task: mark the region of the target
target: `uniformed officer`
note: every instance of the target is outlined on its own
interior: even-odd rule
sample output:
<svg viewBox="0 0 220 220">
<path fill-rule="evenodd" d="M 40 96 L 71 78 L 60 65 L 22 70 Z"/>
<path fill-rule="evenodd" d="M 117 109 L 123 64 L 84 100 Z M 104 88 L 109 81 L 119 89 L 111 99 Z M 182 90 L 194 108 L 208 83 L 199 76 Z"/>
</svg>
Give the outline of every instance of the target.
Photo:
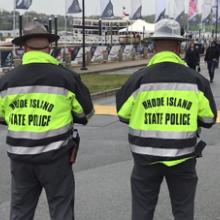
<svg viewBox="0 0 220 220">
<path fill-rule="evenodd" d="M 22 59 L 22 64 L 1 79 L 0 86 L 0 115 L 7 125 L 8 129 L 7 141 L 8 147 L 8 154 L 11 160 L 12 189 L 11 198 L 11 207 L 10 220 L 33 220 L 39 197 L 43 188 L 45 189 L 49 207 L 50 215 L 52 220 L 74 220 L 74 178 L 71 164 L 75 161 L 77 150 L 75 139 L 73 139 L 73 123 L 86 124 L 93 111 L 93 107 L 89 92 L 77 74 L 73 72 L 63 68 L 55 58 L 49 55 L 50 48 L 50 44 L 59 39 L 58 35 L 48 33 L 45 27 L 40 23 L 35 21 L 27 24 L 24 28 L 22 36 L 15 38 L 12 42 L 16 45 L 23 46 L 25 52 Z"/>
<path fill-rule="evenodd" d="M 132 196 L 132 220 L 152 220 L 154 215 L 155 207 L 157 203 L 160 186 L 164 178 L 166 179 L 171 200 L 172 210 L 175 220 L 193 220 L 194 216 L 194 201 L 197 183 L 196 164 L 196 157 L 200 156 L 205 144 L 204 142 L 199 142 L 197 138 L 197 132 L 200 126 L 209 128 L 215 123 L 217 114 L 216 107 L 210 87 L 209 82 L 202 76 L 193 70 L 187 67 L 185 63 L 180 57 L 180 44 L 184 39 L 180 34 L 180 27 L 179 23 L 171 19 L 164 19 L 156 24 L 156 28 L 152 38 L 155 44 L 155 54 L 149 62 L 148 67 L 140 70 L 133 74 L 127 82 L 121 88 L 116 97 L 118 117 L 123 122 L 128 124 L 129 128 L 129 141 L 134 160 L 134 166 L 131 178 Z"/>
</svg>

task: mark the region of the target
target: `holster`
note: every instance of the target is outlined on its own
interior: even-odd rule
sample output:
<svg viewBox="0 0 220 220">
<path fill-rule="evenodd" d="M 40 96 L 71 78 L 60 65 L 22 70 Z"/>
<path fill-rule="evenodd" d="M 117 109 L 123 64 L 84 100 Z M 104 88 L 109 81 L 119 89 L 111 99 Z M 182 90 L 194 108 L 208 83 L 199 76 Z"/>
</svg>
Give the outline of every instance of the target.
<svg viewBox="0 0 220 220">
<path fill-rule="evenodd" d="M 79 148 L 80 141 L 80 137 L 79 133 L 77 129 L 73 129 L 72 134 L 72 135 L 75 145 L 76 148 Z"/>
<path fill-rule="evenodd" d="M 201 140 L 202 141 L 199 141 L 195 149 L 195 156 L 198 157 L 202 157 L 202 153 L 205 147 L 206 147 L 206 143 L 205 142 Z"/>
</svg>

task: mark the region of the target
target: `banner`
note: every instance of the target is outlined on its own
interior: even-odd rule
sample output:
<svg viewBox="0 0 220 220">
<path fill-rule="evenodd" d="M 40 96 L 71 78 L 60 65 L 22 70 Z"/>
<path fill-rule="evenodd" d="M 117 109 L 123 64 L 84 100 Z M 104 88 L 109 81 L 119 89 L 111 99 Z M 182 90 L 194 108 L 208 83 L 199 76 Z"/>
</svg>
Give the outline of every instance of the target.
<svg viewBox="0 0 220 220">
<path fill-rule="evenodd" d="M 185 14 L 185 1 L 175 0 L 174 3 L 174 19 L 180 23 L 182 25 L 183 25 Z"/>
<path fill-rule="evenodd" d="M 132 45 L 126 45 L 122 55 L 123 59 L 122 57 L 123 61 L 128 61 L 133 59 L 134 53 L 133 55 L 134 51 L 134 46 Z"/>
<path fill-rule="evenodd" d="M 188 9 L 189 20 L 193 20 L 193 18 L 197 15 L 198 11 L 198 6 L 197 2 L 198 4 L 197 0 L 189 0 L 189 11 Z"/>
<path fill-rule="evenodd" d="M 155 22 L 157 22 L 165 17 L 166 9 L 166 0 L 155 0 L 156 5 L 156 9 Z"/>
<path fill-rule="evenodd" d="M 12 51 L 10 50 L 2 50 L 4 51 L 0 51 L 0 67 L 11 67 L 13 62 L 13 58 Z"/>
<path fill-rule="evenodd" d="M 25 10 L 29 9 L 32 4 L 32 0 L 16 0 L 15 3 L 15 9 L 21 9 Z"/>
<path fill-rule="evenodd" d="M 66 14 L 72 14 L 81 13 L 82 11 L 78 0 L 66 0 Z"/>
<path fill-rule="evenodd" d="M 110 18 L 114 16 L 114 10 L 113 5 L 111 1 L 112 0 L 101 0 L 101 17 L 104 18 Z"/>
<path fill-rule="evenodd" d="M 108 61 L 119 61 L 119 55 L 121 48 L 121 46 L 119 45 L 114 45 L 111 49 L 111 50 L 108 57 Z"/>
<path fill-rule="evenodd" d="M 134 20 L 140 19 L 142 16 L 142 0 L 131 0 L 131 19 Z"/>
<path fill-rule="evenodd" d="M 107 47 L 105 46 L 98 46 L 96 49 L 94 54 L 91 60 L 92 63 L 99 63 L 103 62 L 108 59 L 107 55 L 108 55 L 107 51 Z"/>
</svg>

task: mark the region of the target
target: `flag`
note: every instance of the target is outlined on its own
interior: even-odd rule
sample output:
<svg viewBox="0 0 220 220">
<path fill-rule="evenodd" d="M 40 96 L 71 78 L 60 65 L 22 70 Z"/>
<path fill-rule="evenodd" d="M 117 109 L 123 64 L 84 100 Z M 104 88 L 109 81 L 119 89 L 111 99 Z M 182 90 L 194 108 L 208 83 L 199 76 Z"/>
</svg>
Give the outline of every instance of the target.
<svg viewBox="0 0 220 220">
<path fill-rule="evenodd" d="M 197 2 L 198 4 L 197 0 L 189 0 L 189 9 L 188 13 L 189 17 L 189 20 L 195 20 L 193 18 L 197 15 L 198 11 L 197 4 L 198 6 Z"/>
<path fill-rule="evenodd" d="M 32 0 L 16 0 L 15 3 L 15 9 L 21 9 L 25 10 L 29 9 L 32 4 Z"/>
<path fill-rule="evenodd" d="M 202 10 L 202 22 L 208 24 L 211 22 L 212 6 L 212 4 L 213 0 L 205 0 L 203 1 Z"/>
<path fill-rule="evenodd" d="M 111 0 L 101 0 L 101 7 L 102 11 L 101 16 L 103 18 L 110 18 L 114 16 L 113 4 L 112 4 Z"/>
<path fill-rule="evenodd" d="M 123 17 L 128 17 L 129 15 L 129 13 L 127 11 L 125 6 L 124 5 L 122 9 L 124 10 L 122 11 Z"/>
<path fill-rule="evenodd" d="M 134 20 L 140 19 L 142 16 L 142 0 L 131 0 L 131 19 Z"/>
<path fill-rule="evenodd" d="M 78 0 L 67 0 L 66 3 L 66 14 L 74 14 L 82 12 L 80 5 Z"/>
<path fill-rule="evenodd" d="M 157 22 L 165 17 L 166 9 L 166 0 L 155 0 L 156 4 L 156 10 L 155 21 Z"/>
<path fill-rule="evenodd" d="M 185 14 L 185 2 L 183 0 L 179 1 L 181 0 L 175 0 L 174 3 L 174 19 L 180 23 L 182 25 L 183 25 Z"/>
<path fill-rule="evenodd" d="M 211 15 L 211 19 L 212 23 L 215 23 L 216 21 L 217 14 L 215 13 L 218 13 L 218 19 L 219 19 L 220 13 L 220 0 L 213 0 L 212 2 L 212 6 L 211 13 L 212 11 Z M 217 11 L 218 8 L 218 12 Z"/>
</svg>

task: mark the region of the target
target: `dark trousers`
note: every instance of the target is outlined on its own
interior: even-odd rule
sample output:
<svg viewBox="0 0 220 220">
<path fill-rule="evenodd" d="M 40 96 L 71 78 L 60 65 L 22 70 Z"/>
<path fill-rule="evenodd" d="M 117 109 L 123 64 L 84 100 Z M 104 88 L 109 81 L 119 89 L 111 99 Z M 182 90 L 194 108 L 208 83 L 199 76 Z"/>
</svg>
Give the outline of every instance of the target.
<svg viewBox="0 0 220 220">
<path fill-rule="evenodd" d="M 43 188 L 45 189 L 46 194 L 49 206 L 50 216 L 52 220 L 74 220 L 74 178 L 71 165 L 69 162 L 69 156 L 65 155 L 58 160 L 52 163 L 42 165 L 19 162 L 11 160 L 12 191 L 11 196 L 11 207 L 10 220 L 33 220 L 35 211 L 38 201 L 40 195 Z"/>
<path fill-rule="evenodd" d="M 208 61 L 207 63 L 208 71 L 210 79 L 210 81 L 213 81 L 214 79 L 215 70 L 217 66 L 217 62 L 213 61 Z"/>
<path fill-rule="evenodd" d="M 146 166 L 142 166 L 135 164 L 133 170 L 131 178 L 132 198 L 132 220 L 152 220 L 154 216 L 154 213 L 157 202 L 161 184 L 165 176 L 165 178 L 168 186 L 170 198 L 171 200 L 172 210 L 175 220 L 194 220 L 194 201 L 197 183 L 197 179 L 198 180 L 195 168 L 196 163 L 196 159 L 191 159 L 183 163 L 173 167 L 168 167 L 162 164 L 150 165 Z"/>
</svg>

